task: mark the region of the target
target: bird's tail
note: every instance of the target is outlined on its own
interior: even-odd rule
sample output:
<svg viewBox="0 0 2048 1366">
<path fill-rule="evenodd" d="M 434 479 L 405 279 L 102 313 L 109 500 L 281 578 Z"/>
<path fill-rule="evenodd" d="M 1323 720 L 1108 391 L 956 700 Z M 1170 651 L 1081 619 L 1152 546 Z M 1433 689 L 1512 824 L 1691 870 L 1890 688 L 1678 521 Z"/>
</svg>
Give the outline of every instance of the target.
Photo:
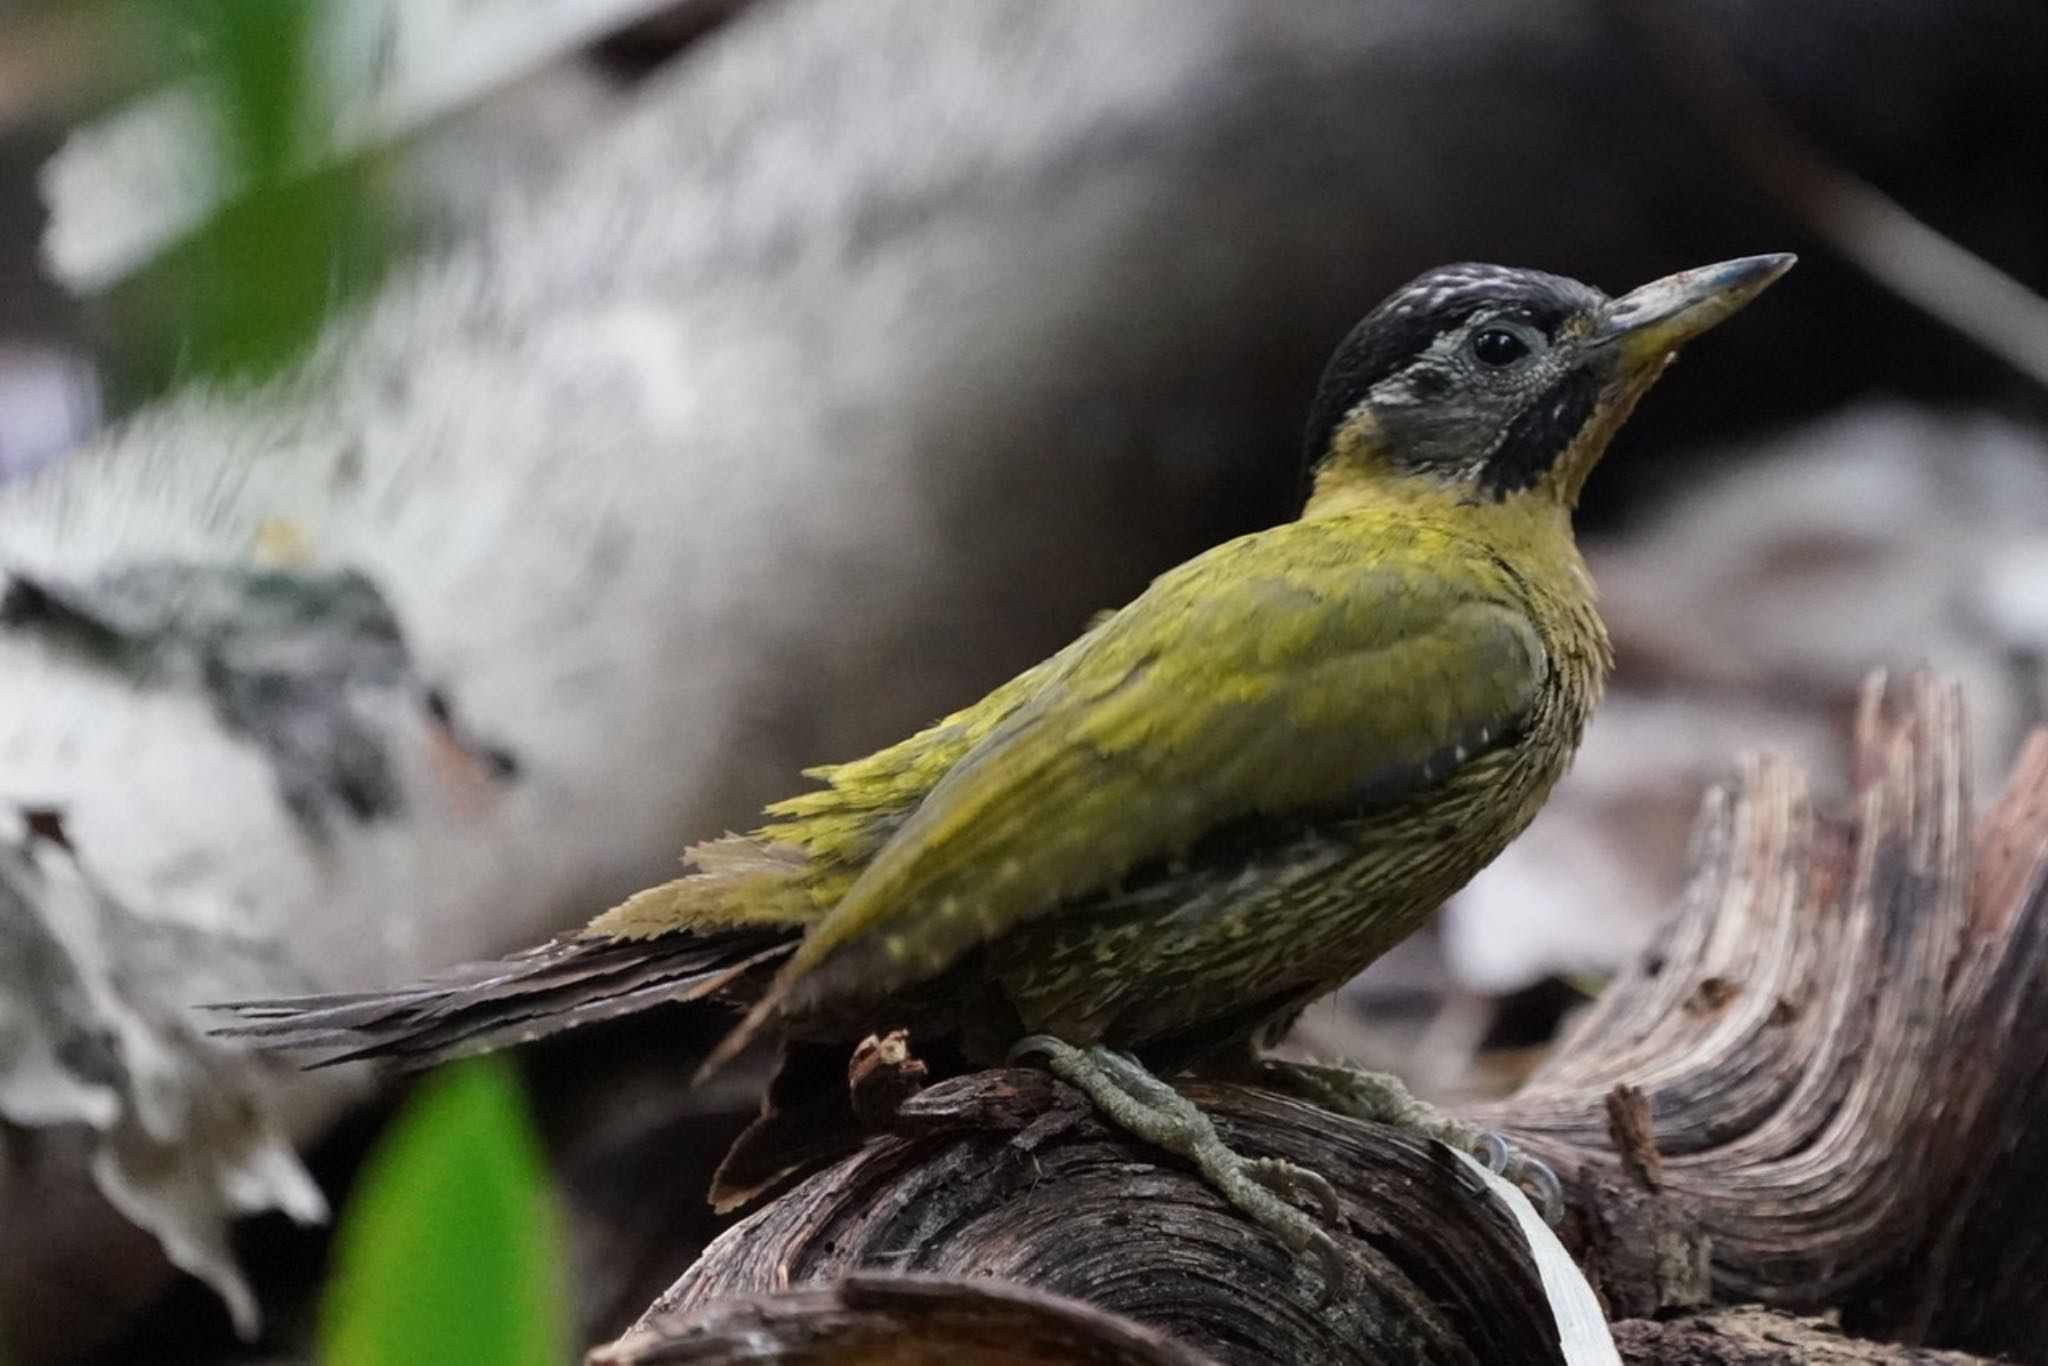
<svg viewBox="0 0 2048 1366">
<path fill-rule="evenodd" d="M 682 930 L 636 940 L 572 934 L 503 959 L 470 965 L 390 991 L 246 1001 L 213 1006 L 239 1021 L 215 1032 L 286 1050 L 328 1050 L 311 1067 L 372 1058 L 412 1069 L 520 1043 L 663 1003 L 717 997 L 743 1007 L 758 995 L 801 936 L 794 926 L 755 926 L 702 932 Z"/>
</svg>

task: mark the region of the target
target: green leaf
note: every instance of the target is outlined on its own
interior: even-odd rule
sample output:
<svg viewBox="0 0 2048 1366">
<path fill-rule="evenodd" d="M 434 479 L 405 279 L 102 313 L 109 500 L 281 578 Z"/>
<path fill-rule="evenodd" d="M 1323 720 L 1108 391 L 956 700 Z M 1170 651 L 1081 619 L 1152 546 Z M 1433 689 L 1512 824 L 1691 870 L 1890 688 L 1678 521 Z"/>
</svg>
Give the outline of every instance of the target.
<svg viewBox="0 0 2048 1366">
<path fill-rule="evenodd" d="M 115 352 L 108 367 L 121 405 L 137 405 L 181 383 L 198 378 L 265 378 L 304 354 L 325 321 L 347 301 L 368 294 L 397 252 L 385 152 L 365 152 L 310 171 L 306 152 L 341 112 L 318 61 L 324 4 L 309 0 L 155 0 L 156 41 L 172 60 L 193 65 L 193 88 L 207 100 L 227 197 L 215 212 L 147 269 L 99 302 L 112 325 Z"/>
<path fill-rule="evenodd" d="M 367 1162 L 337 1232 L 335 1265 L 320 1309 L 318 1330 L 323 1366 L 557 1366 L 570 1359 L 563 1236 L 538 1141 L 518 1080 L 502 1059 L 463 1062 L 430 1076 L 394 1121 Z"/>
</svg>

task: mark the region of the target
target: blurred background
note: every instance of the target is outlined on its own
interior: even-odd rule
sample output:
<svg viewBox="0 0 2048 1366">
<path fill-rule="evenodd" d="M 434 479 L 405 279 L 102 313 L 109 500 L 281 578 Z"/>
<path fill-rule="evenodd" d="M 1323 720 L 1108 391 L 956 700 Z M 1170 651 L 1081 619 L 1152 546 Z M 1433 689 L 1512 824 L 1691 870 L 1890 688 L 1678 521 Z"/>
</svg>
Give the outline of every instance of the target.
<svg viewBox="0 0 2048 1366">
<path fill-rule="evenodd" d="M 833 0 L 11 0 L 0 11 L 0 1362 L 196 1362 L 383 1359 L 335 1324 L 335 1245 L 318 1217 L 408 1167 L 387 1123 L 409 1093 L 359 1076 L 308 1082 L 204 1037 L 189 1006 L 239 994 L 376 985 L 541 939 L 669 872 L 679 851 L 795 789 L 801 766 L 854 756 L 972 699 L 1195 550 L 1291 515 L 1304 410 L 1328 350 L 1375 300 L 1426 266 L 1470 258 L 1570 273 L 1616 293 L 1674 268 L 1793 249 L 1800 268 L 1667 377 L 1606 457 L 1581 518 L 1620 667 L 1575 771 L 1530 834 L 1420 935 L 1303 1023 L 1301 1047 L 1393 1068 L 1448 1098 L 1509 1088 L 1601 978 L 1643 948 L 1679 883 L 1698 795 L 1754 749 L 1792 753 L 1839 793 L 1845 724 L 1867 671 L 1928 663 L 1965 682 L 1981 791 L 2048 704 L 2048 239 L 2048 9 L 2034 0 Z M 555 1335 L 594 1342 L 623 1328 L 717 1230 L 700 1191 L 752 1100 L 744 1086 L 686 1095 L 674 1034 L 659 1015 L 552 1043 L 404 1114 L 561 1213 L 568 1294 Z"/>
</svg>

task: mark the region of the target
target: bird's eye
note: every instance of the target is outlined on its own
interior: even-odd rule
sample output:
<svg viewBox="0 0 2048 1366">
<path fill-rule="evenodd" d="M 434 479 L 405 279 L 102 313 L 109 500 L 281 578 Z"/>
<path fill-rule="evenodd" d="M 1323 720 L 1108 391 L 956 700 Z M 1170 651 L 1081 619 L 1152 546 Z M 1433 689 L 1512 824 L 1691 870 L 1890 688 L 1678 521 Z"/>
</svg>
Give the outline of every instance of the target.
<svg viewBox="0 0 2048 1366">
<path fill-rule="evenodd" d="M 1499 328 L 1488 328 L 1475 333 L 1470 344 L 1471 352 L 1483 364 L 1493 367 L 1506 367 L 1514 364 L 1529 354 L 1530 348 L 1528 342 L 1514 332 Z"/>
</svg>

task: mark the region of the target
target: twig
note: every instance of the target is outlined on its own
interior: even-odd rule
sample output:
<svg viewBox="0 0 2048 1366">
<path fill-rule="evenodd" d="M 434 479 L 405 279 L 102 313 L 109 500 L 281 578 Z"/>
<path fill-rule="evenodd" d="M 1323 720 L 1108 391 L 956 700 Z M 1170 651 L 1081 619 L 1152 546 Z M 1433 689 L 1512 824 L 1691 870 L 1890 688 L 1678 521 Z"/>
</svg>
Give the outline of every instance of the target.
<svg viewBox="0 0 2048 1366">
<path fill-rule="evenodd" d="M 1601 0 L 1610 13 L 1640 42 L 1662 68 L 1670 84 L 1739 166 L 1810 230 L 1881 285 L 1982 348 L 2043 388 L 2048 388 L 2048 302 L 2020 282 L 1925 223 L 1867 181 L 1846 170 L 1788 120 L 1717 43 L 1666 0 Z"/>
</svg>

